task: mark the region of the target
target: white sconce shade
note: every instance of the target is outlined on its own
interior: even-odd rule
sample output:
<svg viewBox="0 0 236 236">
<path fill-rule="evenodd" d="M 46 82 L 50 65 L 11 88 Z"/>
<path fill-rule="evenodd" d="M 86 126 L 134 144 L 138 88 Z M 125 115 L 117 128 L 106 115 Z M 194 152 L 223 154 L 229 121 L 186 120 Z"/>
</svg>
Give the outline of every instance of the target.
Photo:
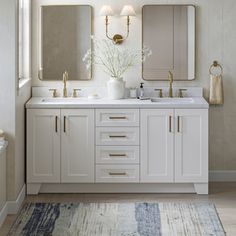
<svg viewBox="0 0 236 236">
<path fill-rule="evenodd" d="M 113 10 L 112 10 L 111 6 L 107 5 L 104 5 L 101 9 L 99 15 L 102 16 L 113 16 L 114 14 Z"/>
<path fill-rule="evenodd" d="M 129 5 L 125 5 L 122 10 L 120 14 L 122 16 L 135 16 L 136 14 L 134 9 L 133 6 Z"/>
</svg>

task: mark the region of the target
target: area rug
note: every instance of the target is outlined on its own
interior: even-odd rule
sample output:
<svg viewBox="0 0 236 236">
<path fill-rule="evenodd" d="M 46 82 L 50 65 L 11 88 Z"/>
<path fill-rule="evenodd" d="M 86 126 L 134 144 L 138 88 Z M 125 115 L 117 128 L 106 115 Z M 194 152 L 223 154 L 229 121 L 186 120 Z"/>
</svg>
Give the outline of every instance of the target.
<svg viewBox="0 0 236 236">
<path fill-rule="evenodd" d="M 90 236 L 181 236 L 221 236 L 225 235 L 224 231 L 217 213 L 213 204 L 204 204 L 192 203 L 188 204 L 178 203 L 86 203 L 30 203 L 24 205 L 10 231 L 8 236 Z"/>
</svg>

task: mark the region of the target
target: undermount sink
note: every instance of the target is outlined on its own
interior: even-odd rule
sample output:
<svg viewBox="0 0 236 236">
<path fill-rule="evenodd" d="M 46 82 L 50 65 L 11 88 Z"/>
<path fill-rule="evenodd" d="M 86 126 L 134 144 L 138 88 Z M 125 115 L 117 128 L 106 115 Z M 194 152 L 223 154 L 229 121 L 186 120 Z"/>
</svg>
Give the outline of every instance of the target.
<svg viewBox="0 0 236 236">
<path fill-rule="evenodd" d="M 66 103 L 73 103 L 80 102 L 86 99 L 84 98 L 46 98 L 42 99 L 42 102 L 45 103 L 63 103 L 61 104 Z"/>
<path fill-rule="evenodd" d="M 43 103 L 56 104 L 70 104 L 85 103 L 89 102 L 90 99 L 83 97 L 71 98 L 73 97 L 65 98 L 60 97 L 62 98 L 56 97 L 58 98 L 44 98 L 40 101 Z M 168 104 L 192 104 L 194 103 L 194 99 L 192 98 L 151 98 L 151 102 L 153 103 Z M 125 99 L 121 100 L 118 101 L 120 102 L 125 102 Z"/>
<path fill-rule="evenodd" d="M 162 103 L 178 104 L 185 104 L 194 103 L 194 99 L 192 98 L 151 98 L 151 102 Z"/>
</svg>

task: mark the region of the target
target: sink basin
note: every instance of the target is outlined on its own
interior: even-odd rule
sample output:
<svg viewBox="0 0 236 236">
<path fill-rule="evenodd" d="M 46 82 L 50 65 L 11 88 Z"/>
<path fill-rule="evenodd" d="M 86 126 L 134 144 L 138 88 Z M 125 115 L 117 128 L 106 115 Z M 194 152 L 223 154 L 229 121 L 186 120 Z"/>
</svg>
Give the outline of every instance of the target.
<svg viewBox="0 0 236 236">
<path fill-rule="evenodd" d="M 63 104 L 68 103 L 72 103 L 72 104 L 83 101 L 84 101 L 88 100 L 84 98 L 43 98 L 42 101 L 44 103 L 58 103 Z"/>
<path fill-rule="evenodd" d="M 194 103 L 194 99 L 192 98 L 151 98 L 151 102 L 162 103 L 177 104 L 185 104 Z"/>
</svg>

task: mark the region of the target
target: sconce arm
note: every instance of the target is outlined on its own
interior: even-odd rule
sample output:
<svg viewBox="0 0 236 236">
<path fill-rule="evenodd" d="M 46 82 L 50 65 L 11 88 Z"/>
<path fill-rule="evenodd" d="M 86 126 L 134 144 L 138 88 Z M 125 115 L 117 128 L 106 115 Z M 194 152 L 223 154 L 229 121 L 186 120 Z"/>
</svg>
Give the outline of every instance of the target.
<svg viewBox="0 0 236 236">
<path fill-rule="evenodd" d="M 129 37 L 130 30 L 129 25 L 130 27 L 130 18 L 131 17 L 127 16 L 127 32 L 125 37 L 120 36 L 122 35 L 117 34 L 112 37 L 110 37 L 108 31 L 108 27 L 109 23 L 108 16 L 106 16 L 105 19 L 106 33 L 106 37 L 111 40 L 116 44 L 120 44 L 124 41 Z"/>
<path fill-rule="evenodd" d="M 106 37 L 111 40 L 113 40 L 113 38 L 111 38 L 108 34 L 108 27 L 109 23 L 108 20 L 108 16 L 106 16 L 105 19 L 106 33 Z"/>
</svg>

